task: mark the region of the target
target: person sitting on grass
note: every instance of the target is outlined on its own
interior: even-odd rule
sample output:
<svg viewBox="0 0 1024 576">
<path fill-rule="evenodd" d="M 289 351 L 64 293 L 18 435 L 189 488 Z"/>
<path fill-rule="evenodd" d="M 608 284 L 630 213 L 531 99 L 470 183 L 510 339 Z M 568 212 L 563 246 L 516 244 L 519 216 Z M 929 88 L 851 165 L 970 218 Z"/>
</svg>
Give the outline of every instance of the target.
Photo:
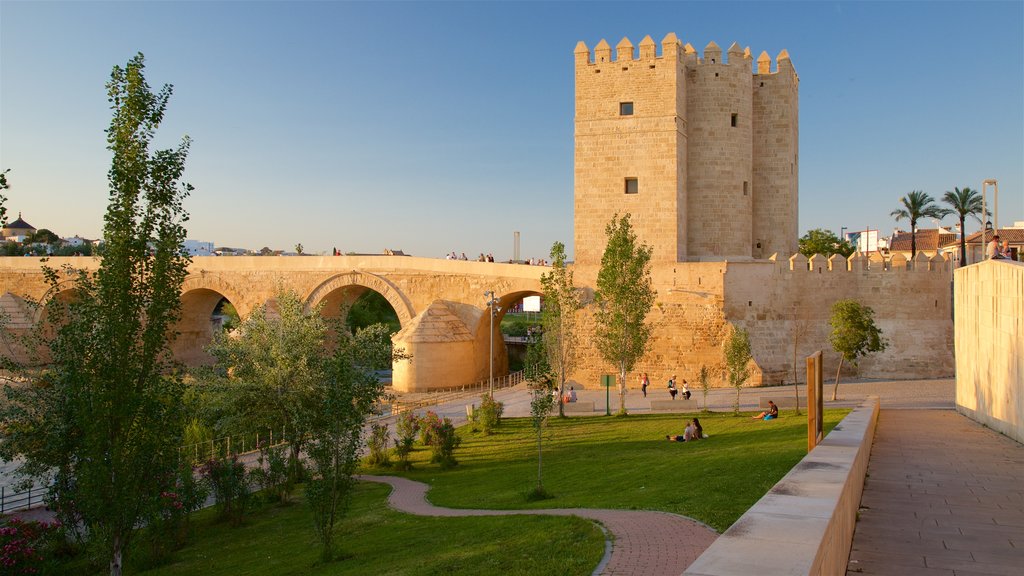
<svg viewBox="0 0 1024 576">
<path fill-rule="evenodd" d="M 698 419 L 694 417 L 687 425 L 684 431 L 683 435 L 667 435 L 666 439 L 670 441 L 682 442 L 698 440 L 704 438 L 703 429 Z"/>
<path fill-rule="evenodd" d="M 773 401 L 769 400 L 768 403 L 768 409 L 751 418 L 756 419 L 769 420 L 778 418 L 778 408 Z"/>
</svg>

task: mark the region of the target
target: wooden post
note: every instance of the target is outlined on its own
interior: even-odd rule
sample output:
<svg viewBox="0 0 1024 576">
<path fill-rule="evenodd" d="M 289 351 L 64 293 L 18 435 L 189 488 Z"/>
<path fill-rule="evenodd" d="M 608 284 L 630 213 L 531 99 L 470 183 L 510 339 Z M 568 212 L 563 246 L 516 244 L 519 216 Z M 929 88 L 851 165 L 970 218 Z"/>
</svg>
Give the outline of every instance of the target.
<svg viewBox="0 0 1024 576">
<path fill-rule="evenodd" d="M 807 440 L 809 453 L 823 439 L 823 367 L 822 363 L 823 355 L 820 350 L 806 358 L 808 425 Z"/>
</svg>

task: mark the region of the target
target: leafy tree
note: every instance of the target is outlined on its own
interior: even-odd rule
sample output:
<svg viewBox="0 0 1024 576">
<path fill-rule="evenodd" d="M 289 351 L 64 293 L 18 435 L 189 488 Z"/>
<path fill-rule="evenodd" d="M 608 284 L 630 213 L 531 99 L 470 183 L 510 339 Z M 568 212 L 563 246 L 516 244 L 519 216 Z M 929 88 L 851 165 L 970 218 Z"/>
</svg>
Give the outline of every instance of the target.
<svg viewBox="0 0 1024 576">
<path fill-rule="evenodd" d="M 578 358 L 577 313 L 582 307 L 579 290 L 574 286 L 572 270 L 567 270 L 565 248 L 561 242 L 555 242 L 550 250 L 551 270 L 540 277 L 544 292 L 543 297 L 542 326 L 543 349 L 547 356 L 547 363 L 554 373 L 556 386 L 559 392 L 559 399 L 564 394 L 567 377 L 574 369 Z M 564 405 L 559 401 L 559 416 L 564 418 Z"/>
<path fill-rule="evenodd" d="M 1 414 L 5 440 L 0 446 L 3 459 L 24 458 L 19 474 L 53 482 L 49 491 L 52 502 L 68 530 L 80 529 L 109 560 L 110 574 L 121 575 L 124 556 L 131 546 L 136 527 L 159 517 L 162 492 L 173 491 L 182 426 L 180 381 L 174 375 L 168 344 L 180 312 L 179 294 L 189 260 L 179 249 L 185 238 L 183 200 L 193 188 L 180 182 L 189 146 L 188 137 L 175 149 L 149 151 L 152 139 L 163 118 L 172 89 L 168 84 L 154 94 L 144 78 L 144 55 L 138 54 L 123 67 L 114 66 L 107 88 L 113 116 L 107 132 L 108 149 L 114 154 L 108 177 L 110 192 L 104 227 L 106 251 L 97 271 L 43 269 L 52 288 L 69 275 L 78 297 L 64 307 L 54 307 L 50 320 L 59 327 L 52 336 L 42 330 L 52 364 L 46 371 L 32 375 L 33 387 L 6 391 L 10 401 Z"/>
<path fill-rule="evenodd" d="M 836 400 L 841 369 L 844 360 L 856 366 L 859 358 L 868 354 L 885 350 L 888 342 L 882 337 L 881 331 L 874 323 L 872 309 L 852 299 L 845 299 L 836 302 L 832 307 L 830 322 L 832 329 L 829 338 L 834 350 L 840 353 L 841 357 L 836 377 L 832 400 Z"/>
<path fill-rule="evenodd" d="M 234 406 L 232 416 L 246 423 L 248 428 L 284 428 L 283 435 L 290 448 L 290 468 L 293 480 L 301 480 L 302 470 L 299 458 L 306 435 L 304 413 L 314 409 L 314 389 L 325 377 L 325 339 L 329 328 L 318 307 L 307 310 L 305 304 L 295 292 L 281 290 L 276 297 L 276 314 L 268 314 L 266 306 L 258 307 L 239 324 L 236 338 L 224 332 L 216 335 L 207 351 L 215 358 L 219 372 L 228 375 L 227 387 Z"/>
<path fill-rule="evenodd" d="M 734 413 L 739 414 L 740 391 L 749 376 L 749 363 L 752 358 L 748 332 L 743 328 L 732 327 L 728 335 L 723 342 L 723 354 L 725 358 L 726 371 L 729 383 L 736 389 L 736 395 L 734 403 Z"/>
<path fill-rule="evenodd" d="M 302 255 L 304 249 L 303 244 L 299 243 L 295 245 L 295 250 L 298 255 Z"/>
<path fill-rule="evenodd" d="M 911 244 L 912 260 L 916 255 L 916 229 L 918 220 L 925 217 L 941 219 L 950 211 L 932 203 L 935 201 L 930 195 L 921 191 L 913 191 L 900 199 L 903 207 L 892 211 L 890 215 L 895 218 L 897 222 L 905 218 L 910 221 L 912 243 Z"/>
<path fill-rule="evenodd" d="M 707 398 L 710 388 L 710 371 L 706 365 L 702 365 L 698 374 L 698 383 L 699 383 L 703 393 L 704 411 L 708 412 Z"/>
<path fill-rule="evenodd" d="M 968 187 L 961 189 L 955 187 L 953 191 L 946 191 L 942 199 L 950 208 L 947 213 L 956 214 L 959 220 L 961 234 L 960 241 L 960 266 L 967 265 L 966 248 L 966 219 L 970 215 L 981 224 L 982 219 L 981 215 L 983 211 L 982 197 L 979 192 Z"/>
<path fill-rule="evenodd" d="M 56 244 L 61 242 L 60 237 L 48 229 L 39 229 L 25 237 L 23 244 L 27 245 L 39 243 L 44 244 Z"/>
<path fill-rule="evenodd" d="M 830 230 L 817 228 L 808 231 L 805 235 L 798 240 L 799 252 L 809 258 L 816 254 L 820 254 L 826 257 L 830 257 L 834 254 L 838 254 L 848 258 L 855 250 L 854 246 L 846 240 L 838 237 Z"/>
<path fill-rule="evenodd" d="M 542 335 L 533 339 L 528 346 L 524 370 L 526 378 L 531 382 L 531 420 L 537 435 L 538 462 L 537 485 L 529 494 L 528 499 L 533 500 L 545 499 L 550 496 L 543 486 L 543 461 L 542 457 L 543 439 L 543 434 L 556 399 L 553 395 L 555 374 L 548 363 L 548 355 L 545 349 L 545 340 Z"/>
<path fill-rule="evenodd" d="M 602 257 L 594 300 L 598 307 L 595 314 L 597 347 L 603 358 L 618 369 L 619 379 L 620 414 L 626 414 L 625 397 L 626 375 L 643 355 L 651 332 L 651 327 L 645 320 L 653 304 L 656 294 L 651 285 L 650 268 L 651 248 L 645 244 L 637 245 L 637 239 L 630 222 L 630 215 L 626 214 L 620 219 L 616 214 L 606 227 L 608 242 Z"/>
<path fill-rule="evenodd" d="M 397 314 L 386 298 L 375 290 L 368 290 L 358 297 L 349 309 L 346 318 L 346 324 L 350 331 L 354 332 L 359 329 L 375 324 L 385 324 L 392 334 L 399 331 L 401 327 Z"/>
</svg>

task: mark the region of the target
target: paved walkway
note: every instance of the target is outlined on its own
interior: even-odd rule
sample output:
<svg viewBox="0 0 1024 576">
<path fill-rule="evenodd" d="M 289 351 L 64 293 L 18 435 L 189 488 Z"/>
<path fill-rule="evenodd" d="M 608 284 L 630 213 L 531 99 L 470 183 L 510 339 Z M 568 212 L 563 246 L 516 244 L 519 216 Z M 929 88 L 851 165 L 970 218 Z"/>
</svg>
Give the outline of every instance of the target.
<svg viewBox="0 0 1024 576">
<path fill-rule="evenodd" d="M 717 538 L 717 533 L 705 525 L 685 517 L 662 512 L 644 511 L 589 509 L 490 510 L 442 508 L 432 505 L 425 499 L 429 485 L 399 477 L 362 475 L 358 479 L 389 484 L 394 487 L 388 501 L 394 509 L 411 514 L 431 516 L 552 515 L 573 515 L 598 521 L 614 538 L 606 543 L 605 555 L 593 574 L 614 575 L 678 576 Z"/>
<path fill-rule="evenodd" d="M 1024 575 L 1024 446 L 951 410 L 909 410 L 883 409 L 880 414 L 847 572 L 848 576 L 862 575 L 937 576 L 1000 575 Z"/>
</svg>

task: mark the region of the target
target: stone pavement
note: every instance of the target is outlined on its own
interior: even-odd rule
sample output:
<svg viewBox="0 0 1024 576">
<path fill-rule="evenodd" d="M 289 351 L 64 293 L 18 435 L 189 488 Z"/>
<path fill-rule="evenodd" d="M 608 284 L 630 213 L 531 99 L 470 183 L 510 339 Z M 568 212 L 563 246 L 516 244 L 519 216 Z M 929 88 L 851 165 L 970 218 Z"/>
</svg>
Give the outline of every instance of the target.
<svg viewBox="0 0 1024 576">
<path fill-rule="evenodd" d="M 458 509 L 435 507 L 426 500 L 428 485 L 399 477 L 363 475 L 360 480 L 386 483 L 394 487 L 388 501 L 394 509 L 411 514 L 434 516 L 551 515 L 572 515 L 598 521 L 614 539 L 606 540 L 605 555 L 593 574 L 616 575 L 675 576 L 681 574 L 718 536 L 714 530 L 689 518 L 663 512 L 620 510 L 582 509 L 494 510 Z"/>
<path fill-rule="evenodd" d="M 848 576 L 860 575 L 939 576 L 998 575 L 1024 575 L 1024 446 L 951 410 L 907 410 L 883 409 L 880 413 L 847 572 Z"/>
</svg>

